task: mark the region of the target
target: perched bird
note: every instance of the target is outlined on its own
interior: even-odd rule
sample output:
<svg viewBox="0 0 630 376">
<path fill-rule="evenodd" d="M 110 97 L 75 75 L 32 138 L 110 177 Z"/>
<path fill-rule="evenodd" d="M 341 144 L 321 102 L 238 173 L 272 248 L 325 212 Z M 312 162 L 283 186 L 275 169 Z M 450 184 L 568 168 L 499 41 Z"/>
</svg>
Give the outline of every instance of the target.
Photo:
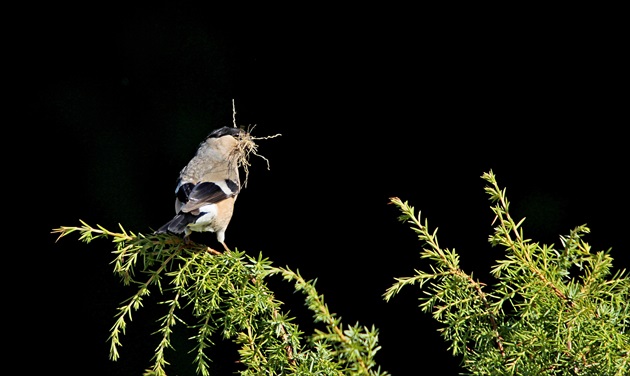
<svg viewBox="0 0 630 376">
<path fill-rule="evenodd" d="M 233 127 L 222 127 L 211 132 L 199 146 L 194 157 L 190 161 L 180 172 L 175 191 L 175 215 L 170 221 L 159 228 L 156 233 L 184 234 L 184 238 L 187 242 L 192 232 L 214 232 L 218 241 L 229 251 L 225 241 L 225 233 L 233 214 L 234 204 L 240 190 L 239 167 L 246 157 L 249 137 L 248 133 L 241 129 Z"/>
</svg>

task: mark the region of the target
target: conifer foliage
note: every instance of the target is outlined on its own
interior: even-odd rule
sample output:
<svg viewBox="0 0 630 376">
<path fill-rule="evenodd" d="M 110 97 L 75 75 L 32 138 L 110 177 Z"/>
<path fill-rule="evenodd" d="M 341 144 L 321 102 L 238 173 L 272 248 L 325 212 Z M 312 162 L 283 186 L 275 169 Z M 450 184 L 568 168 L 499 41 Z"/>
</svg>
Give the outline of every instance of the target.
<svg viewBox="0 0 630 376">
<path fill-rule="evenodd" d="M 491 287 L 460 268 L 459 255 L 453 250 L 442 248 L 437 241 L 437 230 L 431 232 L 427 220 L 416 214 L 413 207 L 396 197 L 390 200 L 401 210 L 400 220 L 409 224 L 424 246 L 419 256 L 430 261 L 428 271 L 416 270 L 414 276 L 398 278 L 383 296 L 388 301 L 405 286 L 415 284 L 423 290 L 419 306 L 442 325 L 440 332 L 452 353 L 463 358 L 462 367 L 471 375 L 629 375 L 630 337 L 627 332 L 630 321 L 630 283 L 625 270 L 614 272 L 610 250 L 594 252 L 582 237 L 590 231 L 585 225 L 578 226 L 560 239 L 561 247 L 539 244 L 525 237 L 522 226 L 524 219 L 517 222 L 510 216 L 506 190 L 499 188 L 494 173 L 490 171 L 481 176 L 487 183 L 485 190 L 492 204 L 494 232 L 489 238 L 490 245 L 504 249 L 505 257 L 497 262 L 492 271 L 493 281 Z"/>
<path fill-rule="evenodd" d="M 428 263 L 426 270 L 418 270 L 410 277 L 398 277 L 382 296 L 387 302 L 409 284 L 420 287 L 420 309 L 429 314 L 441 325 L 439 330 L 453 355 L 462 359 L 463 375 L 628 375 L 630 367 L 630 304 L 630 280 L 624 270 L 614 272 L 610 250 L 594 252 L 582 238 L 590 232 L 586 225 L 578 226 L 560 238 L 561 247 L 542 245 L 526 238 L 522 227 L 524 219 L 517 222 L 510 216 L 506 190 L 499 187 L 492 171 L 482 175 L 495 217 L 489 243 L 505 252 L 492 269 L 492 281 L 481 282 L 460 267 L 460 257 L 455 251 L 438 245 L 437 230 L 431 231 L 427 222 L 406 202 L 396 198 L 389 199 L 401 212 L 399 219 L 410 226 L 422 244 L 420 258 Z M 134 292 L 120 304 L 114 315 L 109 337 L 111 360 L 118 360 L 126 328 L 135 312 L 142 307 L 150 293 L 160 297 L 158 328 L 151 340 L 156 350 L 144 375 L 166 376 L 170 366 L 168 359 L 173 346 L 171 335 L 178 326 L 193 328 L 193 354 L 197 375 L 212 375 L 212 361 L 207 352 L 217 335 L 237 343 L 239 375 L 388 375 L 374 361 L 380 348 L 377 328 L 358 325 L 344 326 L 340 317 L 331 312 L 316 289 L 314 280 L 305 280 L 298 271 L 275 266 L 261 255 L 254 257 L 238 250 L 222 252 L 168 234 L 148 235 L 129 233 L 120 226 L 120 232 L 112 232 L 100 226 L 92 227 L 81 220 L 81 226 L 53 229 L 61 238 L 76 232 L 85 243 L 101 238 L 111 239 L 114 246 L 113 272 Z M 312 334 L 303 334 L 295 318 L 288 315 L 268 285 L 269 278 L 280 278 L 301 293 L 317 327 Z M 184 323 L 184 309 L 194 321 Z"/>
<path fill-rule="evenodd" d="M 213 339 L 218 335 L 237 344 L 239 361 L 236 371 L 243 376 L 266 375 L 349 375 L 384 376 L 389 375 L 376 365 L 375 356 L 379 349 L 377 328 L 358 325 L 344 326 L 340 318 L 330 311 L 315 287 L 315 281 L 307 281 L 296 271 L 275 266 L 261 255 L 252 257 L 241 251 L 220 252 L 203 245 L 184 241 L 179 237 L 168 235 L 148 235 L 128 233 L 120 226 L 120 232 L 112 232 L 99 225 L 95 228 L 82 221 L 80 227 L 61 227 L 52 231 L 62 237 L 74 232 L 80 232 L 80 240 L 88 243 L 99 238 L 110 238 L 115 245 L 114 272 L 125 286 L 133 286 L 135 292 L 119 305 L 109 337 L 111 360 L 118 360 L 126 328 L 135 312 L 141 308 L 150 294 L 162 296 L 159 307 L 163 313 L 153 342 L 156 347 L 151 364 L 145 371 L 144 376 L 166 376 L 170 365 L 168 357 L 173 347 L 171 336 L 177 326 L 186 326 L 194 330 L 194 358 L 197 374 L 207 376 L 212 375 L 212 363 L 221 360 L 208 358 L 207 350 L 214 345 Z M 314 323 L 322 325 L 306 338 L 292 318 L 282 311 L 282 306 L 268 286 L 268 279 L 277 276 L 294 286 L 295 291 L 303 293 L 305 304 L 312 313 Z M 196 322 L 183 322 L 182 310 L 190 311 Z"/>
</svg>

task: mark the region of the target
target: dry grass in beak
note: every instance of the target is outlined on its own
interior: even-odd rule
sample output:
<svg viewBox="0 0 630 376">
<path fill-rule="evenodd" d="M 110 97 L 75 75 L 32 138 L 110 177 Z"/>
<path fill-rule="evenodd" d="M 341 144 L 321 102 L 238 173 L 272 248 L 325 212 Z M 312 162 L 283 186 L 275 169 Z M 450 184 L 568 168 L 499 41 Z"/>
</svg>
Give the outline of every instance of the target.
<svg viewBox="0 0 630 376">
<path fill-rule="evenodd" d="M 255 140 L 260 140 L 274 138 L 282 135 L 278 134 L 272 136 L 258 137 L 254 137 L 250 134 L 253 127 L 251 129 L 242 132 L 236 137 L 238 142 L 230 157 L 232 159 L 238 164 L 238 166 L 243 168 L 245 175 L 243 187 L 247 186 L 248 177 L 250 164 L 249 159 L 252 154 L 261 158 L 267 162 L 267 169 L 270 169 L 269 160 L 257 152 L 258 150 L 258 144 L 256 144 Z"/>
</svg>

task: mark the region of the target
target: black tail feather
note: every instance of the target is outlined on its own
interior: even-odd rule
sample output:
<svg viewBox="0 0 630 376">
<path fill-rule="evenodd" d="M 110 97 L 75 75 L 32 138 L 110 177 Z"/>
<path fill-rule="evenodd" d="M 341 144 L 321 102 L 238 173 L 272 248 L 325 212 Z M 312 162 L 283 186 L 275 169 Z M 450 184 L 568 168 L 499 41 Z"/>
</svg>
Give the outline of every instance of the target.
<svg viewBox="0 0 630 376">
<path fill-rule="evenodd" d="M 190 213 L 181 213 L 176 215 L 173 219 L 168 222 L 155 231 L 156 234 L 166 233 L 179 234 L 183 233 L 188 224 L 193 223 L 197 217 L 197 216 Z"/>
</svg>

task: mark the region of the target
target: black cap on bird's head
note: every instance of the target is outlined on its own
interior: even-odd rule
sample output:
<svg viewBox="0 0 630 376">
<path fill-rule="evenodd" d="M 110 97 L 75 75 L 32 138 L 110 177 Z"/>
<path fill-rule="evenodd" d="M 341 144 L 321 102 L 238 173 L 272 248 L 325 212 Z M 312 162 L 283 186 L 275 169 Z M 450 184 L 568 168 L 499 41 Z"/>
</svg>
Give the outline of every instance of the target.
<svg viewBox="0 0 630 376">
<path fill-rule="evenodd" d="M 236 136 L 244 132 L 242 129 L 234 127 L 229 127 L 225 127 L 219 128 L 212 131 L 207 137 L 208 138 L 219 138 L 227 135 Z"/>
</svg>

